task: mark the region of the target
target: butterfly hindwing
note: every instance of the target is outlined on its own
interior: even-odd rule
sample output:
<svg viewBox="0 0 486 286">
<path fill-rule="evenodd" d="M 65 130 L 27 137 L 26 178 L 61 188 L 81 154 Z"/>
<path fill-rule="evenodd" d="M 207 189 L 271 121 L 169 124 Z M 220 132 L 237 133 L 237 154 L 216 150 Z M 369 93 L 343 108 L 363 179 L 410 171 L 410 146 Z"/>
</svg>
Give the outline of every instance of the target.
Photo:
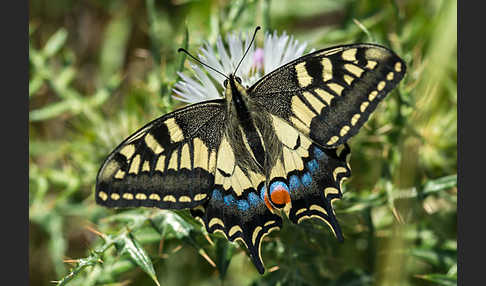
<svg viewBox="0 0 486 286">
<path fill-rule="evenodd" d="M 97 176 L 96 193 L 96 203 L 110 207 L 133 207 L 142 206 L 175 209 L 194 207 L 205 202 L 209 197 L 209 192 L 213 189 L 217 150 L 219 146 L 224 128 L 224 106 L 221 100 L 195 104 L 163 116 L 146 125 L 119 145 L 106 159 Z"/>
<path fill-rule="evenodd" d="M 222 232 L 229 241 L 240 240 L 248 248 L 252 261 L 260 273 L 265 272 L 261 256 L 261 244 L 263 237 L 272 231 L 280 228 L 282 221 L 281 217 L 271 212 L 265 205 L 263 197 L 265 178 L 263 174 L 251 171 L 237 163 L 233 149 L 226 136 L 222 140 L 218 153 L 218 157 L 215 175 L 215 184 L 210 199 L 203 205 L 191 210 L 192 215 L 201 220 L 209 233 Z M 240 157 L 248 156 L 247 161 L 252 160 L 248 152 L 239 152 L 238 163 L 246 160 Z"/>
<path fill-rule="evenodd" d="M 323 148 L 311 140 L 306 136 L 279 117 L 271 115 L 273 127 L 279 145 L 278 149 L 282 151 L 276 157 L 276 161 L 268 174 L 270 197 L 276 189 L 290 193 L 290 204 L 285 206 L 284 210 L 291 221 L 298 224 L 303 220 L 311 218 L 317 218 L 326 222 L 338 239 L 342 241 L 342 235 L 331 204 L 332 199 L 340 199 L 342 195 L 341 186 L 343 181 L 351 175 L 351 171 L 347 161 L 350 155 L 350 148 L 345 144 L 333 149 Z"/>
<path fill-rule="evenodd" d="M 306 219 L 315 218 L 322 220 L 327 223 L 338 240 L 344 240 L 331 203 L 335 199 L 339 199 L 343 196 L 341 186 L 343 181 L 351 175 L 351 171 L 347 161 L 347 157 L 350 153 L 349 147 L 345 144 L 335 149 L 324 149 L 313 143 L 308 150 L 309 156 L 303 159 L 305 162 L 304 172 L 299 172 L 289 175 L 289 182 L 291 193 L 292 206 L 288 215 L 290 220 L 295 223 L 299 223 Z"/>
<path fill-rule="evenodd" d="M 293 126 L 323 147 L 330 148 L 336 147 L 344 143 L 358 131 L 388 92 L 398 84 L 405 74 L 405 63 L 393 52 L 386 48 L 371 44 L 351 44 L 317 51 L 302 57 L 277 69 L 260 80 L 248 90 L 249 96 L 269 112 L 284 119 Z"/>
</svg>

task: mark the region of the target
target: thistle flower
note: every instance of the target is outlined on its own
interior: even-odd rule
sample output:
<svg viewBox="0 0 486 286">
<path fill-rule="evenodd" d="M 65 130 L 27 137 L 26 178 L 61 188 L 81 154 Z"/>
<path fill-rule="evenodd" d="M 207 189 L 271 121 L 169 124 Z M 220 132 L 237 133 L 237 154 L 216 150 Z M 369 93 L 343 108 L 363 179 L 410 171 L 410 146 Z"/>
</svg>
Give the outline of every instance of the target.
<svg viewBox="0 0 486 286">
<path fill-rule="evenodd" d="M 264 76 L 279 67 L 301 56 L 304 52 L 307 44 L 299 42 L 284 32 L 279 36 L 276 31 L 272 34 L 266 32 L 264 38 L 263 48 L 257 47 L 253 43 L 236 73 L 237 76 L 241 78 L 243 86 L 250 86 Z M 175 93 L 172 98 L 188 103 L 194 103 L 223 97 L 223 83 L 225 78 L 213 70 L 207 69 L 202 66 L 190 63 L 193 73 L 192 77 L 186 75 L 180 72 L 178 74 L 181 79 L 174 85 L 173 92 Z M 251 34 L 248 32 L 243 42 L 241 33 L 233 33 L 226 36 L 226 43 L 228 48 L 226 48 L 221 37 L 217 38 L 215 50 L 208 42 L 204 43 L 198 55 L 199 59 L 206 64 L 228 75 L 234 72 L 251 40 Z"/>
</svg>

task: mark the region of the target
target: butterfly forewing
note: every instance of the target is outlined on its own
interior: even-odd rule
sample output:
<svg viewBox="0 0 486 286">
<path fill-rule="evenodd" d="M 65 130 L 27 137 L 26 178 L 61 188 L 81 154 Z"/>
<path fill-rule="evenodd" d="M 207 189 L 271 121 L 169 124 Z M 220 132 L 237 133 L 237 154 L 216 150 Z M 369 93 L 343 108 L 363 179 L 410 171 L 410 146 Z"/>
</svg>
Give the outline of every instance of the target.
<svg viewBox="0 0 486 286">
<path fill-rule="evenodd" d="M 96 195 L 96 200 L 99 204 L 111 207 L 133 207 L 142 206 L 177 209 L 193 207 L 202 204 L 208 199 L 214 184 L 214 172 L 216 165 L 216 156 L 222 136 L 225 112 L 222 100 L 192 105 L 164 116 L 146 125 L 119 145 L 108 157 L 102 166 L 97 176 Z"/>
<path fill-rule="evenodd" d="M 381 46 L 369 44 L 355 44 L 321 50 L 302 57 L 276 70 L 263 78 L 248 90 L 248 94 L 256 102 L 262 106 L 269 112 L 284 119 L 300 131 L 322 146 L 327 148 L 339 146 L 344 143 L 358 131 L 388 92 L 398 84 L 405 74 L 405 64 L 395 53 Z"/>
</svg>

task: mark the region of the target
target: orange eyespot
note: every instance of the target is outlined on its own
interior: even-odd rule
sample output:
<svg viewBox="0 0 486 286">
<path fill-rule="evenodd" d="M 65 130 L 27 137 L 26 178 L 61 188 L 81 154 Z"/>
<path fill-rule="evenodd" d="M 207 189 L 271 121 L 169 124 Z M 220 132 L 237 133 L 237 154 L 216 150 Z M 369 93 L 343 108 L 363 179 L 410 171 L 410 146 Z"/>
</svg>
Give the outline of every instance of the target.
<svg viewBox="0 0 486 286">
<path fill-rule="evenodd" d="M 271 200 L 274 204 L 279 205 L 284 205 L 290 202 L 291 200 L 290 195 L 287 190 L 281 189 L 275 189 L 271 194 Z"/>
</svg>

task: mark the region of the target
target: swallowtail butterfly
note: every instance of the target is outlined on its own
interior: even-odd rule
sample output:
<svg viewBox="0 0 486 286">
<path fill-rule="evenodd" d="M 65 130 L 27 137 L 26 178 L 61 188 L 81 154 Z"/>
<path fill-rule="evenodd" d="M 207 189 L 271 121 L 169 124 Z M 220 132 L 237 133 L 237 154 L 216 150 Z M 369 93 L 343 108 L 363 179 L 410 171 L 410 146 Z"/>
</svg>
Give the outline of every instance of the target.
<svg viewBox="0 0 486 286">
<path fill-rule="evenodd" d="M 248 88 L 241 85 L 239 78 L 231 73 L 225 83 L 225 98 L 193 104 L 165 115 L 149 123 L 123 141 L 107 158 L 98 172 L 95 197 L 98 204 L 109 207 L 154 207 L 164 209 L 190 209 L 192 215 L 202 221 L 209 233 L 220 232 L 231 241 L 239 240 L 248 248 L 251 259 L 259 272 L 264 272 L 260 248 L 263 237 L 282 226 L 282 212 L 295 224 L 307 219 L 317 218 L 326 222 L 339 241 L 343 239 L 331 202 L 342 197 L 341 186 L 343 181 L 351 175 L 349 163 L 350 149 L 346 142 L 363 126 L 380 101 L 402 80 L 406 70 L 405 62 L 391 50 L 375 44 L 350 44 L 319 50 L 301 57 L 276 69 Z"/>
</svg>

